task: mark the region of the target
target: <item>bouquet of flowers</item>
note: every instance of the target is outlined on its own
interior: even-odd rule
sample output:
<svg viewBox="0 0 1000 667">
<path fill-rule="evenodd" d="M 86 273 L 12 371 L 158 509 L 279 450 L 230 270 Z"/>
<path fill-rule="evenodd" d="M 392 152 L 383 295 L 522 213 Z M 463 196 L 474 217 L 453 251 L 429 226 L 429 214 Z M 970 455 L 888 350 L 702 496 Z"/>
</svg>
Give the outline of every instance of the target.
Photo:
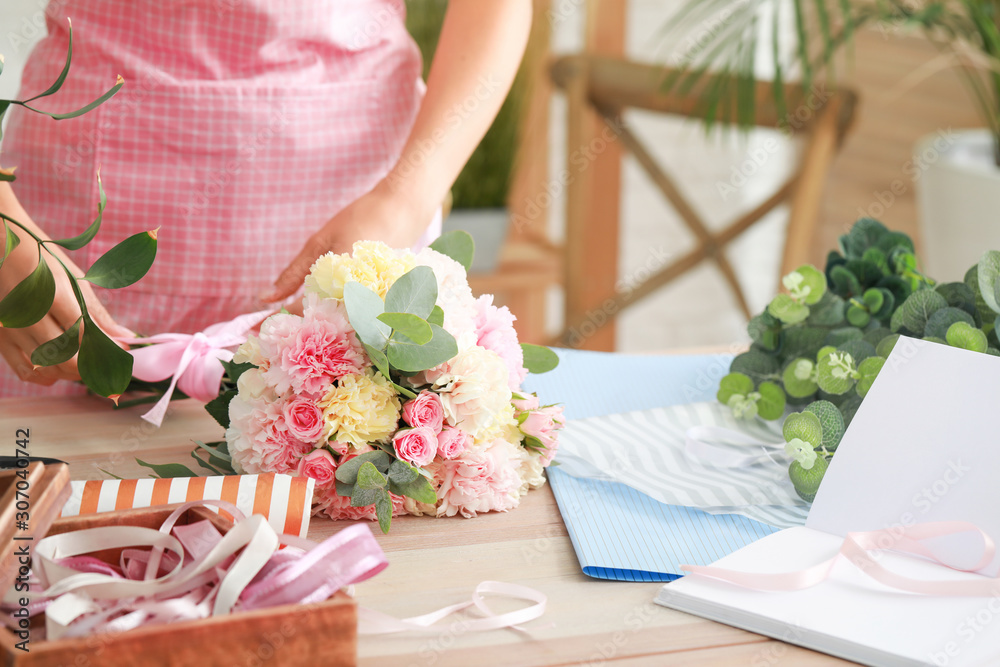
<svg viewBox="0 0 1000 667">
<path fill-rule="evenodd" d="M 473 297 L 466 275 L 473 243 L 466 233 L 451 233 L 419 253 L 392 249 L 379 242 L 357 242 L 351 254 L 329 254 L 317 260 L 306 280 L 303 316 L 282 312 L 267 318 L 227 364 L 227 381 L 236 385 L 206 407 L 226 428 L 226 442 L 199 446 L 209 451 L 209 464 L 247 474 L 271 472 L 307 475 L 315 480 L 314 512 L 336 519 L 377 518 L 383 531 L 388 531 L 392 515 L 402 514 L 475 517 L 480 512 L 512 510 L 526 491 L 544 484 L 543 469 L 552 461 L 563 422 L 561 406 L 542 406 L 538 397 L 520 390 L 527 373 L 553 369 L 559 358 L 547 348 L 519 344 L 509 309 L 495 306 L 491 296 Z"/>
</svg>

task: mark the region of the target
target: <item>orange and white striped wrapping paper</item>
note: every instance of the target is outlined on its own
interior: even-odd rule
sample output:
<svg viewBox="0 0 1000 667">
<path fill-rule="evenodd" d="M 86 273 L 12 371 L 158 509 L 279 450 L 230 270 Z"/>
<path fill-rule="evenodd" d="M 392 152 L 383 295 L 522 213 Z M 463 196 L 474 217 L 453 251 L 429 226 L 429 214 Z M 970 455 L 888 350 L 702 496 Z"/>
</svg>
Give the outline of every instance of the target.
<svg viewBox="0 0 1000 667">
<path fill-rule="evenodd" d="M 62 509 L 61 516 L 66 517 L 118 510 L 156 506 L 205 499 L 219 499 L 234 503 L 245 515 L 263 514 L 276 532 L 307 537 L 314 484 L 313 478 L 270 473 L 270 474 L 158 479 L 96 480 L 71 482 L 71 497 Z M 231 514 L 209 505 L 214 510 L 231 519 Z"/>
</svg>

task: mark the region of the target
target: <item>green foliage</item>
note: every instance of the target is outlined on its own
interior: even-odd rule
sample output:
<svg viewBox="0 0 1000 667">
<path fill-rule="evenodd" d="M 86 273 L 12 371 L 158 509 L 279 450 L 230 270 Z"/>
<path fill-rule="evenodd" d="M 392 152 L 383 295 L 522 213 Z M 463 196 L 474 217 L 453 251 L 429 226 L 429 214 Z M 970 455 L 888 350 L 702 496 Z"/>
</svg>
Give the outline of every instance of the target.
<svg viewBox="0 0 1000 667">
<path fill-rule="evenodd" d="M 524 368 L 529 372 L 535 374 L 540 374 L 548 372 L 555 369 L 559 363 L 559 357 L 552 350 L 547 347 L 524 343 L 520 344 L 522 350 L 524 362 Z"/>
<path fill-rule="evenodd" d="M 336 470 L 337 494 L 351 498 L 352 507 L 374 506 L 380 529 L 386 534 L 391 527 L 392 505 L 390 493 L 409 497 L 420 502 L 431 504 L 436 501 L 436 493 L 424 473 L 403 461 L 398 460 L 385 451 L 379 449 L 361 454 L 354 458 L 341 464 Z"/>
<path fill-rule="evenodd" d="M 469 271 L 473 262 L 475 250 L 474 242 L 471 235 L 463 230 L 454 230 L 443 234 L 430 244 L 432 249 L 453 259 Z"/>
<path fill-rule="evenodd" d="M 798 495 L 807 502 L 813 501 L 829 465 L 828 459 L 819 456 L 809 469 L 805 469 L 799 461 L 793 461 L 789 468 L 789 476 Z"/>
<path fill-rule="evenodd" d="M 34 241 L 38 248 L 38 262 L 35 269 L 0 300 L 0 326 L 11 328 L 30 327 L 46 316 L 54 301 L 56 283 L 51 267 L 64 271 L 81 312 L 81 317 L 65 331 L 39 346 L 31 355 L 32 363 L 41 366 L 62 364 L 78 354 L 78 368 L 84 384 L 94 392 L 115 399 L 127 389 L 131 379 L 132 357 L 103 333 L 91 319 L 79 282 L 85 280 L 102 287 L 114 289 L 134 284 L 147 273 L 155 257 L 157 244 L 155 232 L 144 232 L 124 240 L 95 261 L 83 278 L 78 278 L 48 246 L 57 246 L 70 250 L 79 250 L 91 242 L 99 232 L 107 201 L 101 180 L 98 174 L 99 202 L 97 216 L 81 234 L 71 238 L 50 240 L 41 238 L 23 224 L 5 215 L 0 215 L 4 229 L 4 252 L 0 259 L 0 266 L 19 241 L 12 231 L 12 225 Z M 66 61 L 56 80 L 44 91 L 27 100 L 0 100 L 0 124 L 10 106 L 16 106 L 60 120 L 77 117 L 95 108 L 115 95 L 125 83 L 120 77 L 112 88 L 81 108 L 65 113 L 48 112 L 32 106 L 33 101 L 58 93 L 69 74 L 73 52 L 73 31 L 70 25 Z M 0 169 L 0 181 L 15 180 L 13 169 Z"/>
<path fill-rule="evenodd" d="M 717 400 L 730 406 L 735 416 L 747 419 L 781 417 L 763 395 L 781 388 L 785 405 L 804 406 L 786 418 L 783 429 L 788 452 L 795 459 L 789 472 L 801 497 L 811 500 L 827 463 L 902 334 L 983 353 L 1000 355 L 1000 339 L 996 339 L 1000 313 L 1000 265 L 1000 252 L 986 252 L 978 265 L 969 269 L 962 282 L 938 283 L 919 272 L 911 240 L 903 233 L 890 231 L 873 219 L 861 219 L 840 240 L 840 252 L 829 253 L 825 273 L 801 268 L 782 281 L 789 293 L 778 295 L 761 314 L 752 319 L 747 329 L 755 345 L 732 361 L 730 374 L 721 379 Z M 827 283 L 822 295 L 807 302 L 805 296 L 817 290 L 810 281 L 825 274 Z"/>
</svg>

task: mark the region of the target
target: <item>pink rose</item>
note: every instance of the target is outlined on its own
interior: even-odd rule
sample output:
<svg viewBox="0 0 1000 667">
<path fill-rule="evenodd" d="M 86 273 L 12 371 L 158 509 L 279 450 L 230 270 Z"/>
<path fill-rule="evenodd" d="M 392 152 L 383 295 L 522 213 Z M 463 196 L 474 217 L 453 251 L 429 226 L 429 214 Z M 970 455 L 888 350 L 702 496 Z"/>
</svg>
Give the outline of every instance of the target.
<svg viewBox="0 0 1000 667">
<path fill-rule="evenodd" d="M 516 409 L 521 412 L 526 412 L 537 409 L 539 406 L 539 400 L 536 394 L 529 394 L 526 396 L 522 396 L 515 394 L 511 402 Z"/>
<path fill-rule="evenodd" d="M 446 426 L 442 430 L 437 437 L 437 453 L 444 459 L 450 460 L 455 458 L 468 449 L 471 439 L 464 431 L 454 427 Z"/>
<path fill-rule="evenodd" d="M 323 449 L 317 449 L 301 459 L 298 466 L 298 474 L 302 476 L 310 477 L 316 481 L 317 486 L 325 486 L 332 485 L 335 478 L 336 464 L 331 454 L 327 451 Z"/>
<path fill-rule="evenodd" d="M 438 395 L 433 392 L 424 390 L 416 398 L 409 401 L 403 405 L 402 414 L 404 421 L 412 427 L 428 427 L 436 433 L 441 431 L 444 420 L 444 412 L 442 402 Z"/>
<path fill-rule="evenodd" d="M 322 412 L 311 399 L 303 397 L 296 397 L 286 403 L 283 410 L 286 425 L 290 434 L 303 442 L 314 443 L 321 437 L 324 425 Z"/>
<path fill-rule="evenodd" d="M 422 467 L 432 462 L 437 452 L 438 442 L 436 433 L 428 427 L 417 427 L 417 428 L 399 430 L 393 438 L 393 443 L 397 456 L 402 460 L 409 462 L 418 467 Z"/>
<path fill-rule="evenodd" d="M 558 431 L 564 426 L 563 411 L 562 406 L 550 406 L 529 412 L 526 419 L 520 425 L 521 432 L 526 436 L 536 438 L 544 448 L 544 452 L 540 453 L 544 465 L 548 465 L 554 456 L 558 446 Z"/>
</svg>

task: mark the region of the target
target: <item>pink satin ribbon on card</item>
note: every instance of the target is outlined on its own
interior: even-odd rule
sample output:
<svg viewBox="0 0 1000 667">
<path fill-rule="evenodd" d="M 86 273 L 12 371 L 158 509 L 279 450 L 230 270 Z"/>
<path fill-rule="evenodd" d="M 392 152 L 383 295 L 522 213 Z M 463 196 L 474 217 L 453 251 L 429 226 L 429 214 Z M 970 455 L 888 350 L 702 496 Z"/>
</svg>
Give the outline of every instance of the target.
<svg viewBox="0 0 1000 667">
<path fill-rule="evenodd" d="M 198 334 L 165 333 L 143 338 L 117 338 L 120 342 L 130 345 L 146 345 L 129 350 L 133 358 L 133 376 L 141 381 L 158 382 L 172 377 L 169 387 L 164 396 L 141 418 L 157 426 L 161 425 L 175 387 L 190 397 L 203 402 L 210 401 L 219 395 L 220 384 L 224 371 L 220 361 L 233 359 L 233 348 L 245 342 L 250 331 L 275 311 L 267 310 L 240 316 L 230 321 L 213 325 Z"/>
<path fill-rule="evenodd" d="M 691 575 L 716 579 L 743 587 L 766 591 L 794 591 L 812 587 L 828 579 L 837 563 L 845 560 L 879 583 L 892 588 L 923 595 L 970 597 L 994 597 L 1000 589 L 1000 576 L 964 581 L 928 581 L 904 576 L 887 569 L 872 557 L 871 552 L 893 551 L 916 555 L 954 570 L 965 572 L 977 572 L 992 563 L 996 550 L 993 540 L 973 523 L 960 521 L 918 523 L 912 526 L 873 531 L 848 533 L 837 555 L 812 567 L 797 571 L 784 573 L 755 573 L 731 570 L 713 566 L 682 565 L 681 569 Z M 970 532 L 978 534 L 983 540 L 982 558 L 974 565 L 966 568 L 946 563 L 922 543 L 926 540 Z"/>
</svg>

